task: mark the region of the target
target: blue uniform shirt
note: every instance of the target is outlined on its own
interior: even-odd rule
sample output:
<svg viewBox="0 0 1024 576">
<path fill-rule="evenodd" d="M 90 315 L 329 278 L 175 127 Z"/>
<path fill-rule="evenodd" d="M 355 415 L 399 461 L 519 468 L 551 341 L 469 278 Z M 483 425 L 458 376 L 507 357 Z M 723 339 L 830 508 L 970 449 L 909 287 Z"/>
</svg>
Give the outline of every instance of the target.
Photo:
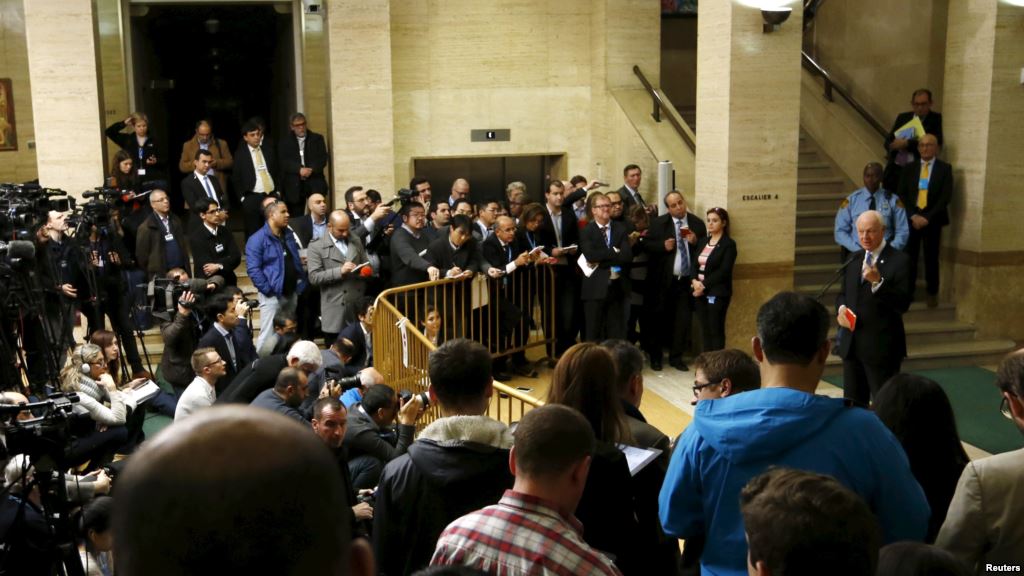
<svg viewBox="0 0 1024 576">
<path fill-rule="evenodd" d="M 866 188 L 862 187 L 848 196 L 841 204 L 835 220 L 834 237 L 836 243 L 855 253 L 861 249 L 856 228 L 856 219 L 864 212 L 869 209 L 871 194 Z M 874 193 L 877 211 L 882 214 L 884 224 L 886 241 L 898 250 L 903 250 L 906 245 L 909 234 L 909 221 L 903 204 L 896 194 L 889 194 L 881 187 Z"/>
</svg>

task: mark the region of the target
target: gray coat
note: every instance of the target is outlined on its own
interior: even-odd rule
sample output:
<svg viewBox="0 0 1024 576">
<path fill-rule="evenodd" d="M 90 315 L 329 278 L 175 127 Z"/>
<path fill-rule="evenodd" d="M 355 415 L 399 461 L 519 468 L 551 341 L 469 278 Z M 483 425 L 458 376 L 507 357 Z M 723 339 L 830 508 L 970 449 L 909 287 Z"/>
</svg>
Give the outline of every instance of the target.
<svg viewBox="0 0 1024 576">
<path fill-rule="evenodd" d="M 344 325 L 354 320 L 354 306 L 365 293 L 365 282 L 358 272 L 342 276 L 341 268 L 344 263 L 350 261 L 358 265 L 368 261 L 368 256 L 361 240 L 350 233 L 347 244 L 347 254 L 344 258 L 334 242 L 333 237 L 328 230 L 323 236 L 309 245 L 307 252 L 308 277 L 311 283 L 320 289 L 322 331 L 330 333 L 340 332 Z"/>
</svg>

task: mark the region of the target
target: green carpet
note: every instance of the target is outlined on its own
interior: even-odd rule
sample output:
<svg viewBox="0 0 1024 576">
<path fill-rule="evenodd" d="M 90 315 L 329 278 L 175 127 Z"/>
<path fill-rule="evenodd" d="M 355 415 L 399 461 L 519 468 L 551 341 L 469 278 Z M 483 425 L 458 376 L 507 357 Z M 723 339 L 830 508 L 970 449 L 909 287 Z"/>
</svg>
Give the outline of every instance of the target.
<svg viewBox="0 0 1024 576">
<path fill-rule="evenodd" d="M 994 384 L 995 373 L 979 367 L 955 367 L 944 369 L 921 370 L 912 372 L 938 382 L 949 397 L 953 407 L 959 433 L 962 440 L 990 453 L 1000 453 L 1019 449 L 1024 446 L 1024 437 L 1015 425 L 1009 420 L 1002 416 L 999 410 L 1001 395 Z M 825 377 L 823 380 L 842 388 L 842 375 Z"/>
</svg>

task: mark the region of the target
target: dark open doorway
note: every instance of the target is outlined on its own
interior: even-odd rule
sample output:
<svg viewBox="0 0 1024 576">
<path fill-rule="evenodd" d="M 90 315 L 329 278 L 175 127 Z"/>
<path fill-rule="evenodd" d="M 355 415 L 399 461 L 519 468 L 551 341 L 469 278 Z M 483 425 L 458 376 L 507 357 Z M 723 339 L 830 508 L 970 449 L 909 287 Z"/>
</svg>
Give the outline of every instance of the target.
<svg viewBox="0 0 1024 576">
<path fill-rule="evenodd" d="M 423 176 L 431 182 L 434 200 L 439 202 L 448 198 L 452 184 L 456 178 L 466 178 L 471 184 L 471 199 L 477 203 L 488 200 L 504 201 L 506 184 L 515 181 L 526 183 L 528 201 L 543 202 L 548 177 L 563 178 L 559 172 L 563 155 L 543 155 L 525 156 L 504 156 L 414 159 L 414 171 L 417 176 Z"/>
<path fill-rule="evenodd" d="M 164 153 L 171 189 L 176 192 L 183 174 L 177 169 L 183 142 L 192 137 L 196 121 L 205 118 L 211 121 L 216 135 L 226 141 L 233 151 L 240 139 L 240 126 L 249 117 L 262 116 L 266 122 L 269 135 L 286 130 L 288 114 L 296 109 L 295 70 L 293 23 L 290 4 L 212 4 L 148 5 L 131 18 L 136 108 L 149 114 L 151 133 Z"/>
</svg>

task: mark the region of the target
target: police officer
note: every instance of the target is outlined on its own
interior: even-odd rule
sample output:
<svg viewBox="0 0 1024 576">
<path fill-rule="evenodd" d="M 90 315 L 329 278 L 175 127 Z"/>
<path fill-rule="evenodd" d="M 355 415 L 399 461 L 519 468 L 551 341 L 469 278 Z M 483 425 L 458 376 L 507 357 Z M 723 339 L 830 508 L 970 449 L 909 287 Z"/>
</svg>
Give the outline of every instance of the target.
<svg viewBox="0 0 1024 576">
<path fill-rule="evenodd" d="M 885 241 L 900 251 L 906 246 L 909 234 L 909 226 L 904 205 L 897 195 L 881 187 L 883 168 L 878 162 L 871 162 L 865 166 L 863 174 L 864 186 L 850 194 L 841 204 L 835 220 L 834 234 L 835 242 L 841 246 L 841 257 L 844 262 L 852 252 L 861 250 L 855 223 L 860 214 L 868 210 L 876 210 L 882 215 L 885 232 Z"/>
</svg>

